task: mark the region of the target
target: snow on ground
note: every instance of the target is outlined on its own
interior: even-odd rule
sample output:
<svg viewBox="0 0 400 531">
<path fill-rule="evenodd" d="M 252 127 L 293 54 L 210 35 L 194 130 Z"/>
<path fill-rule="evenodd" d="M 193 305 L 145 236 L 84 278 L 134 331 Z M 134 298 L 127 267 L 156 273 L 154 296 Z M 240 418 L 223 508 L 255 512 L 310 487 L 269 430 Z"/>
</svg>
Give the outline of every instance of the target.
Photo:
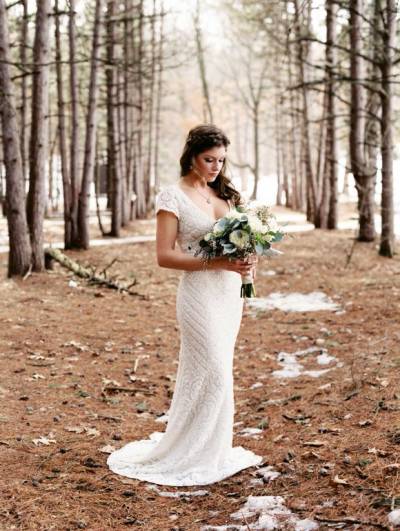
<svg viewBox="0 0 400 531">
<path fill-rule="evenodd" d="M 284 498 L 280 496 L 248 496 L 247 500 L 243 507 L 237 511 L 231 514 L 231 519 L 240 520 L 246 525 L 203 526 L 199 531 L 225 531 L 229 530 L 236 531 L 261 530 L 277 530 L 282 529 L 284 525 L 286 529 L 292 529 L 295 531 L 312 531 L 319 528 L 318 524 L 314 521 L 310 519 L 299 519 L 296 514 L 286 507 Z M 257 517 L 256 521 L 249 523 L 247 519 Z"/>
<path fill-rule="evenodd" d="M 342 365 L 337 360 L 337 358 L 328 354 L 327 350 L 319 347 L 310 347 L 310 348 L 292 353 L 279 352 L 276 359 L 283 369 L 279 369 L 272 372 L 273 376 L 279 378 L 295 378 L 301 375 L 305 375 L 313 377 L 318 377 L 336 367 Z M 319 353 L 316 357 L 316 361 L 317 365 L 327 365 L 333 362 L 337 363 L 326 369 L 316 369 L 306 370 L 303 364 L 299 362 L 298 358 L 317 353 Z"/>
<path fill-rule="evenodd" d="M 391 524 L 397 527 L 398 525 L 400 528 L 400 509 L 395 509 L 388 514 L 388 519 L 390 523 Z"/>
<path fill-rule="evenodd" d="M 326 311 L 341 311 L 340 305 L 336 303 L 325 294 L 322 292 L 316 291 L 307 294 L 299 293 L 282 293 L 278 292 L 272 293 L 266 297 L 248 299 L 246 300 L 247 306 L 256 310 L 268 310 L 277 309 L 288 312 L 290 311 L 295 312 Z"/>
</svg>

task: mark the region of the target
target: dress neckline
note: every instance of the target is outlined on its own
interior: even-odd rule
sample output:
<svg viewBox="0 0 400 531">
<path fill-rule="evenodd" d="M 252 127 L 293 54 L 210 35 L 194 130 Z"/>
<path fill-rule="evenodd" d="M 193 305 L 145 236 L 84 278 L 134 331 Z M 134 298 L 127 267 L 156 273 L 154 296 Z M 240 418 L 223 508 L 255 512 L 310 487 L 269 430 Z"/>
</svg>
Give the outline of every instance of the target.
<svg viewBox="0 0 400 531">
<path fill-rule="evenodd" d="M 186 199 L 193 205 L 205 216 L 211 220 L 215 223 L 222 218 L 219 218 L 215 219 L 202 209 L 191 199 L 189 195 L 185 193 L 178 183 L 172 185 L 177 188 Z M 229 209 L 224 215 L 224 216 L 229 213 L 232 209 L 230 202 L 228 200 L 224 200 L 228 203 Z"/>
</svg>

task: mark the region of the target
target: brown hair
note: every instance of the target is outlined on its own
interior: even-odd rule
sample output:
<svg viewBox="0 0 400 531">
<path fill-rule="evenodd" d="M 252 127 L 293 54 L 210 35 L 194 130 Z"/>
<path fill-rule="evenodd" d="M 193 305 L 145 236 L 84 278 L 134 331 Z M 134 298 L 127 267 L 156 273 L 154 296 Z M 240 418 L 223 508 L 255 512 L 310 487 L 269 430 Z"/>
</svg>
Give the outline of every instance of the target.
<svg viewBox="0 0 400 531">
<path fill-rule="evenodd" d="M 212 124 L 203 124 L 193 128 L 189 131 L 183 151 L 180 158 L 181 176 L 182 177 L 189 173 L 191 169 L 192 161 L 193 157 L 213 147 L 225 146 L 226 149 L 230 143 L 230 141 L 223 131 Z M 242 199 L 239 192 L 233 186 L 230 179 L 225 175 L 226 165 L 226 158 L 220 172 L 215 180 L 207 185 L 217 191 L 217 196 L 225 200 L 230 199 L 236 205 L 242 204 Z"/>
</svg>

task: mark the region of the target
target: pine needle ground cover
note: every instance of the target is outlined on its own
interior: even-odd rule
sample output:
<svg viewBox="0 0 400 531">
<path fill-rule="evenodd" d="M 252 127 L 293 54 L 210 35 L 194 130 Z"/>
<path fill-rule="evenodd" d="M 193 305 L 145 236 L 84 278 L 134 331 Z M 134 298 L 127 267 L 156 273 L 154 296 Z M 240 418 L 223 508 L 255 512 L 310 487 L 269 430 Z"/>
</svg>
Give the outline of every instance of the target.
<svg viewBox="0 0 400 531">
<path fill-rule="evenodd" d="M 400 506 L 400 304 L 399 257 L 389 260 L 377 256 L 374 244 L 357 244 L 346 268 L 347 254 L 351 250 L 353 233 L 315 231 L 288 238 L 281 246 L 285 254 L 278 259 L 261 261 L 257 276 L 258 298 L 275 293 L 299 293 L 324 292 L 341 310 L 298 312 L 246 308 L 235 352 L 235 445 L 242 445 L 265 457 L 264 466 L 279 474 L 261 474 L 255 466 L 212 486 L 176 488 L 172 487 L 149 488 L 148 484 L 114 475 L 105 465 L 108 452 L 126 443 L 165 429 L 163 418 L 171 401 L 178 360 L 179 334 L 175 316 L 175 294 L 180 272 L 157 268 L 154 243 L 94 248 L 84 253 L 68 252 L 71 258 L 103 269 L 116 257 L 112 271 L 121 279 L 137 279 L 136 289 L 147 296 L 144 300 L 87 285 L 57 265 L 52 272 L 32 275 L 24 280 L 5 280 L 6 254 L 1 255 L 0 356 L 0 449 L 1 529 L 91 529 L 200 530 L 203 526 L 246 525 L 246 521 L 234 520 L 230 516 L 244 506 L 249 496 L 282 496 L 287 507 L 300 518 L 310 518 L 322 528 L 389 529 L 388 512 Z M 295 359 L 304 368 L 297 376 L 285 377 L 281 375 L 282 353 L 293 354 L 308 351 Z M 315 369 L 329 369 L 317 376 L 310 375 Z M 322 355 L 326 363 L 318 366 L 316 358 Z M 256 519 L 246 518 L 249 525 Z"/>
</svg>

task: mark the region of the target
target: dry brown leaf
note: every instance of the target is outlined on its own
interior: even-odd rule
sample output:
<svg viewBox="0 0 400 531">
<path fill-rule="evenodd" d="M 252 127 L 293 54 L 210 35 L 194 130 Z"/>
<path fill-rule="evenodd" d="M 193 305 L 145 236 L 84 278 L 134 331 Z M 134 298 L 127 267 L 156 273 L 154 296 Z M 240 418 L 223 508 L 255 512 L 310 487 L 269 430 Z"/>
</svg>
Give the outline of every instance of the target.
<svg viewBox="0 0 400 531">
<path fill-rule="evenodd" d="M 338 474 L 337 476 L 336 474 L 332 480 L 333 483 L 338 484 L 344 485 L 348 485 L 348 482 L 346 480 L 339 478 Z"/>
<path fill-rule="evenodd" d="M 111 445 L 106 445 L 100 448 L 99 449 L 100 452 L 110 454 L 115 451 L 115 447 Z"/>
</svg>

